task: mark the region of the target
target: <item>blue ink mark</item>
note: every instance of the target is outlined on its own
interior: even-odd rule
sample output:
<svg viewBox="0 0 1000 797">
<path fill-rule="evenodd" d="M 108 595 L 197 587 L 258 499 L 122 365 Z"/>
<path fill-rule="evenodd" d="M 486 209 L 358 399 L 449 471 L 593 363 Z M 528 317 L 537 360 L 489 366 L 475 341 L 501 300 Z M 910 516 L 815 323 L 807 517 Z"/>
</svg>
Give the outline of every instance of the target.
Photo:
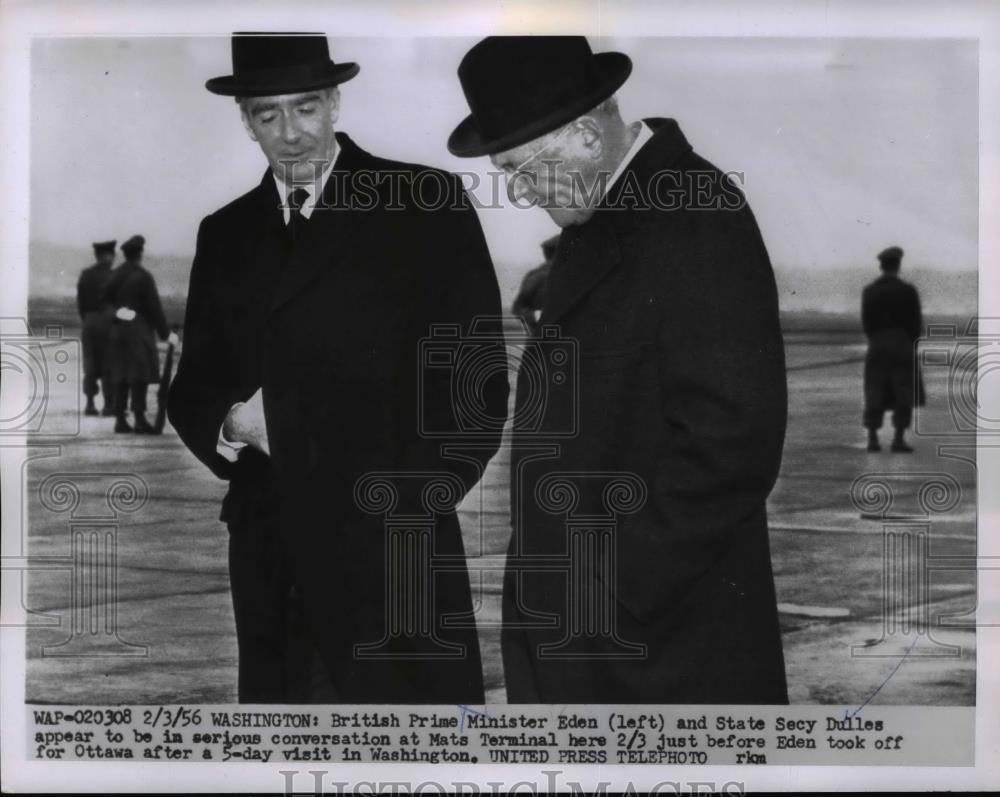
<svg viewBox="0 0 1000 797">
<path fill-rule="evenodd" d="M 844 719 L 848 720 L 859 714 L 863 708 L 871 702 L 871 701 L 896 673 L 902 665 L 912 650 L 920 636 L 917 635 L 902 655 L 900 659 L 884 680 L 867 698 L 858 708 L 851 712 L 845 709 Z"/>
<path fill-rule="evenodd" d="M 485 706 L 484 706 L 482 711 L 474 709 L 467 705 L 463 704 L 458 704 L 458 708 L 460 712 L 460 730 L 464 733 L 464 726 L 466 715 L 470 714 L 489 717 L 488 711 Z"/>
</svg>

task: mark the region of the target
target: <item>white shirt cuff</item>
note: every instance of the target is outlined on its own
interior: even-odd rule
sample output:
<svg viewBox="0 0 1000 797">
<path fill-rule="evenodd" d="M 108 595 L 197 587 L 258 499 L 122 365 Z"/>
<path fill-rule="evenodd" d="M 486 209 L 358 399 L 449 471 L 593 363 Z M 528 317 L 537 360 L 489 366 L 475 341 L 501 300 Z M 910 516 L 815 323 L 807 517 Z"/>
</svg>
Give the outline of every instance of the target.
<svg viewBox="0 0 1000 797">
<path fill-rule="evenodd" d="M 231 441 L 225 438 L 223 431 L 224 429 L 224 421 L 219 430 L 216 452 L 229 462 L 234 463 L 237 461 L 239 453 L 247 444 L 242 442 Z M 237 407 L 241 406 L 244 402 L 237 402 L 230 410 L 230 412 Z"/>
</svg>

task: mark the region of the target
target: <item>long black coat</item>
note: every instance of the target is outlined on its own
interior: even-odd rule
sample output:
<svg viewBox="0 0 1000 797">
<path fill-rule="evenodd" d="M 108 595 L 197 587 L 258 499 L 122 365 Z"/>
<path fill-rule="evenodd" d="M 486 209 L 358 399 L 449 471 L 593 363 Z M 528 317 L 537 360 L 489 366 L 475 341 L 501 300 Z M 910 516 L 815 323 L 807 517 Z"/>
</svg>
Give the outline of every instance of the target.
<svg viewBox="0 0 1000 797">
<path fill-rule="evenodd" d="M 112 271 L 104 292 L 104 300 L 114 310 L 127 306 L 137 312 L 133 321 L 113 320 L 110 332 L 110 376 L 113 382 L 148 383 L 159 381 L 159 357 L 156 345 L 156 335 L 165 340 L 170 333 L 153 275 L 137 262 L 127 261 Z"/>
<path fill-rule="evenodd" d="M 106 310 L 108 306 L 103 295 L 108 281 L 113 274 L 110 265 L 96 263 L 82 270 L 77 285 L 77 306 L 81 320 L 91 313 L 98 313 Z"/>
<path fill-rule="evenodd" d="M 110 329 L 112 324 L 113 310 L 104 298 L 105 288 L 112 274 L 111 266 L 95 263 L 82 271 L 77 283 L 77 306 L 81 321 L 81 342 L 83 351 L 84 369 L 85 376 L 92 379 L 110 377 L 110 367 L 108 350 Z"/>
<path fill-rule="evenodd" d="M 503 648 L 508 697 L 512 702 L 721 703 L 784 703 L 787 696 L 764 504 L 779 471 L 787 409 L 783 348 L 773 273 L 754 218 L 738 190 L 692 150 L 674 120 L 647 120 L 655 131 L 588 223 L 564 229 L 550 278 L 542 325 L 560 325 L 562 338 L 577 341 L 579 382 L 578 402 L 573 402 L 572 378 L 549 379 L 545 412 L 530 412 L 539 404 L 526 368 L 519 377 L 512 477 L 513 532 L 505 582 Z M 600 526 L 610 514 L 617 525 L 613 546 L 600 541 L 592 548 L 568 531 L 569 525 Z M 575 552 L 573 580 L 559 562 L 572 544 L 583 546 Z M 568 600 L 580 606 L 577 629 L 569 628 Z M 550 364 L 559 339 L 537 343 Z M 710 187 L 695 210 L 699 181 Z M 641 207 L 650 187 L 659 199 Z M 617 567 L 608 568 L 611 546 L 617 552 Z"/>
<path fill-rule="evenodd" d="M 884 274 L 864 288 L 862 295 L 862 325 L 869 342 L 864 369 L 865 415 L 866 425 L 881 427 L 881 417 L 885 410 L 895 409 L 908 419 L 912 406 L 922 406 L 925 402 L 923 382 L 917 365 L 914 346 L 920 335 L 922 327 L 922 312 L 918 293 L 915 287 L 893 274 Z"/>
<path fill-rule="evenodd" d="M 329 677 L 344 703 L 463 703 L 483 700 L 482 672 L 461 532 L 454 508 L 499 446 L 500 427 L 463 437 L 447 367 L 421 371 L 420 342 L 435 324 L 455 324 L 466 334 L 476 316 L 493 316 L 492 330 L 499 331 L 499 289 L 478 219 L 455 175 L 375 157 L 338 132 L 341 151 L 322 196 L 322 201 L 289 253 L 271 171 L 256 188 L 203 220 L 199 231 L 186 314 L 184 350 L 169 398 L 169 418 L 187 445 L 218 476 L 231 482 L 221 513 L 232 533 L 247 532 L 265 494 L 276 501 L 283 550 Z M 398 573 L 388 574 L 385 517 L 377 511 L 380 497 L 397 492 L 392 519 L 417 516 L 408 525 L 421 525 L 435 502 L 430 523 L 435 568 L 433 603 L 420 618 L 428 627 L 390 638 L 382 658 L 359 657 L 356 645 L 376 645 L 390 633 L 386 589 Z M 245 448 L 234 465 L 216 453 L 218 432 L 230 407 L 262 387 L 271 458 Z M 478 387 L 486 414 L 503 419 L 506 412 L 507 375 L 500 371 Z M 448 432 L 476 448 L 458 458 L 443 458 L 440 437 L 421 435 L 420 429 Z M 426 473 L 444 473 L 457 487 L 453 494 L 421 495 Z M 371 472 L 389 473 L 387 492 L 364 489 L 358 481 Z M 427 569 L 413 549 L 402 564 L 425 576 Z M 431 206 L 421 210 L 412 193 L 421 190 Z M 488 346 L 504 352 L 499 338 Z"/>
</svg>

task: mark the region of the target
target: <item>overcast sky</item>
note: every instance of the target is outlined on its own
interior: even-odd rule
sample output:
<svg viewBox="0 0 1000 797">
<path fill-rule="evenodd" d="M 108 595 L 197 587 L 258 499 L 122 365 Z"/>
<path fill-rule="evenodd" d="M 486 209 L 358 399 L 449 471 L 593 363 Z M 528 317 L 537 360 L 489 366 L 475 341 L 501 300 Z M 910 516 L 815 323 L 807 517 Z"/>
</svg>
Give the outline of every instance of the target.
<svg viewBox="0 0 1000 797">
<path fill-rule="evenodd" d="M 963 271 L 977 268 L 977 56 L 975 42 L 951 40 L 707 39 L 592 39 L 595 50 L 619 49 L 632 56 L 635 71 L 618 95 L 626 121 L 649 116 L 674 117 L 696 150 L 724 170 L 744 171 L 746 189 L 775 265 L 799 269 L 875 265 L 874 253 L 892 243 L 907 250 L 908 264 Z M 199 219 L 258 183 L 266 163 L 241 126 L 235 102 L 204 90 L 206 78 L 230 73 L 230 45 L 226 37 L 37 39 L 32 51 L 31 238 L 85 248 L 94 240 L 143 233 L 149 250 L 164 254 L 191 254 Z M 361 63 L 360 76 L 343 86 L 340 128 L 373 153 L 458 170 L 488 170 L 488 159 L 454 159 L 446 150 L 446 137 L 467 112 L 455 71 L 472 38 L 372 39 L 330 37 L 333 58 Z M 492 209 L 480 212 L 494 258 L 501 268 L 520 271 L 540 260 L 539 241 L 558 231 L 541 210 Z"/>
</svg>

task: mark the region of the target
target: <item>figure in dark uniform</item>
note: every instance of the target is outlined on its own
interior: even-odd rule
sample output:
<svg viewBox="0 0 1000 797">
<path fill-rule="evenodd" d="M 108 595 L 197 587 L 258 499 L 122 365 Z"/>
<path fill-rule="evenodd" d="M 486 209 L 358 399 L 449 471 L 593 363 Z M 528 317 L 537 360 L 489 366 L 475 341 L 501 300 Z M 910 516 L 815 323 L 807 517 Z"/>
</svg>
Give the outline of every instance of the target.
<svg viewBox="0 0 1000 797">
<path fill-rule="evenodd" d="M 538 328 L 538 322 L 545 303 L 548 275 L 552 265 L 559 239 L 559 234 L 543 242 L 541 246 L 544 258 L 544 262 L 527 273 L 522 280 L 519 292 L 512 305 L 512 313 L 524 320 L 532 334 L 537 334 Z"/>
<path fill-rule="evenodd" d="M 145 418 L 147 388 L 149 383 L 159 381 L 159 357 L 155 336 L 167 341 L 171 336 L 153 276 L 141 264 L 145 238 L 137 234 L 121 245 L 121 249 L 125 256 L 125 262 L 112 274 L 105 291 L 105 299 L 114 310 L 114 320 L 111 330 L 111 372 L 115 393 L 115 433 L 132 432 L 134 428 L 125 420 L 129 393 L 135 421 L 134 432 L 139 433 L 154 433 L 154 428 Z"/>
<path fill-rule="evenodd" d="M 895 435 L 891 447 L 892 452 L 907 453 L 913 450 L 904 440 L 904 432 L 910 426 L 913 406 L 923 406 L 925 400 L 922 380 L 916 361 L 915 345 L 921 333 L 922 323 L 920 300 L 916 288 L 898 277 L 904 250 L 893 245 L 878 254 L 882 276 L 864 288 L 862 299 L 862 324 L 869 343 L 864 370 L 864 389 L 865 399 L 864 424 L 868 431 L 868 452 L 881 451 L 878 435 L 886 410 L 892 410 Z"/>
<path fill-rule="evenodd" d="M 92 416 L 99 415 L 93 399 L 98 393 L 98 381 L 104 401 L 101 415 L 113 416 L 113 391 L 109 371 L 109 335 L 114 312 L 104 300 L 104 292 L 110 276 L 115 257 L 116 240 L 110 241 L 93 243 L 96 262 L 82 271 L 77 284 L 77 305 L 82 324 L 81 339 L 82 344 L 84 377 L 83 386 L 86 402 L 85 415 Z"/>
</svg>

